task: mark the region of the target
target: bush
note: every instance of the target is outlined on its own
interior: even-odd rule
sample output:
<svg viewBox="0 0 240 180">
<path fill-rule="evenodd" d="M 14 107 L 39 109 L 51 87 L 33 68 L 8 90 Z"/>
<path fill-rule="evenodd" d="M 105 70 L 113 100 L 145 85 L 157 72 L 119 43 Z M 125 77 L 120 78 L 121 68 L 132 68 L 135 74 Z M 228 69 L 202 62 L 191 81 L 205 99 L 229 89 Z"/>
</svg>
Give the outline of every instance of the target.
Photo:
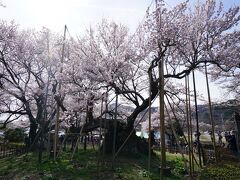
<svg viewBox="0 0 240 180">
<path fill-rule="evenodd" d="M 167 159 L 168 159 L 167 163 L 170 168 L 172 169 L 171 171 L 173 175 L 178 176 L 182 176 L 186 174 L 187 173 L 184 165 L 184 161 L 181 156 L 180 154 L 169 154 L 171 153 L 167 154 Z"/>
<path fill-rule="evenodd" d="M 5 140 L 8 140 L 10 142 L 23 142 L 24 140 L 24 135 L 25 137 L 24 130 L 19 128 L 14 128 L 16 129 L 9 129 L 4 132 L 4 136 Z"/>
<path fill-rule="evenodd" d="M 234 164 L 234 163 L 232 164 L 226 164 L 216 165 L 211 166 L 206 169 L 202 171 L 199 179 L 202 180 L 208 179 L 225 180 L 236 179 L 240 179 L 240 168 L 238 164 Z"/>
</svg>

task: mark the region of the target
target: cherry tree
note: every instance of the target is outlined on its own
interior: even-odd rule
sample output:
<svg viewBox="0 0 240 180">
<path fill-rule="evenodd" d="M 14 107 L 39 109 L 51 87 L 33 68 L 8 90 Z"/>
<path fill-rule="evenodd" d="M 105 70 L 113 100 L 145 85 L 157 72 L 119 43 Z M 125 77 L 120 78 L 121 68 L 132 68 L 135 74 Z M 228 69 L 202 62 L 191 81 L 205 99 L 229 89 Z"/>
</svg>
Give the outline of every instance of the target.
<svg viewBox="0 0 240 180">
<path fill-rule="evenodd" d="M 239 66 L 239 59 L 238 61 L 239 53 L 239 32 L 237 28 L 237 25 L 240 19 L 239 12 L 239 7 L 233 7 L 227 10 L 224 10 L 223 3 L 212 0 L 207 0 L 203 2 L 199 2 L 193 6 L 191 6 L 186 2 L 180 4 L 170 10 L 165 6 L 164 1 L 158 1 L 156 10 L 149 14 L 146 23 L 146 29 L 151 43 L 149 47 L 153 50 L 155 50 L 150 52 L 156 57 L 161 54 L 162 50 L 166 50 L 164 58 L 166 70 L 166 74 L 164 76 L 167 82 L 173 78 L 181 79 L 190 74 L 194 69 L 203 71 L 202 67 L 206 64 L 211 67 L 211 74 L 216 77 L 222 77 L 221 75 L 232 72 Z M 163 47 L 167 44 L 171 45 L 167 49 Z M 169 95 L 168 90 L 165 92 Z"/>
<path fill-rule="evenodd" d="M 127 129 L 131 131 L 133 128 L 136 117 L 144 110 L 148 107 L 149 97 L 146 97 L 146 92 L 149 86 L 148 79 L 150 73 L 152 90 L 151 95 L 152 100 L 157 96 L 159 83 L 154 68 L 156 68 L 158 62 L 167 54 L 167 50 L 169 49 L 182 39 L 180 35 L 185 29 L 181 28 L 183 19 L 180 18 L 186 9 L 186 2 L 169 11 L 158 9 L 148 16 L 148 19 L 145 24 L 145 28 L 139 28 L 139 30 L 134 37 L 129 35 L 126 27 L 117 24 L 113 22 L 108 22 L 105 20 L 98 26 L 95 32 L 91 27 L 86 36 L 79 40 L 79 56 L 81 59 L 83 72 L 92 82 L 96 82 L 100 85 L 96 87 L 110 87 L 116 94 L 120 94 L 124 100 L 132 103 L 136 107 L 132 114 L 127 119 Z M 161 21 L 160 25 L 156 17 L 161 13 Z M 167 77 L 175 77 L 175 74 L 168 74 Z M 176 32 L 176 28 L 180 29 Z M 170 16 L 174 18 L 169 19 Z"/>
<path fill-rule="evenodd" d="M 91 81 L 96 81 L 100 87 L 108 86 L 116 93 L 121 95 L 124 100 L 130 102 L 135 106 L 135 110 L 127 117 L 127 129 L 132 131 L 137 115 L 148 107 L 149 98 L 154 99 L 157 95 L 160 84 L 157 74 L 157 64 L 164 59 L 166 71 L 164 77 L 166 81 L 165 87 L 167 95 L 178 95 L 176 88 L 171 79 L 181 79 L 188 75 L 195 69 L 199 69 L 207 63 L 211 64 L 223 71 L 226 65 L 237 61 L 238 54 L 238 32 L 233 30 L 239 20 L 239 7 L 234 7 L 224 11 L 222 3 L 217 4 L 214 0 L 207 0 L 204 2 L 199 2 L 195 6 L 191 7 L 188 2 L 181 3 L 171 9 L 167 8 L 163 1 L 158 1 L 155 10 L 147 14 L 147 19 L 143 27 L 139 29 L 134 37 L 128 36 L 127 29 L 122 26 L 115 23 L 110 23 L 104 20 L 98 27 L 97 30 L 90 28 L 87 35 L 79 41 L 83 70 Z M 146 94 L 149 84 L 149 78 L 151 83 L 151 96 L 147 98 Z M 231 63 L 224 63 L 229 61 L 231 58 Z M 227 40 L 228 43 L 223 43 Z"/>
<path fill-rule="evenodd" d="M 50 49 L 43 40 L 46 40 L 46 32 L 37 32 L 29 30 L 25 31 L 20 31 L 17 26 L 13 22 L 9 23 L 1 21 L 0 28 L 1 33 L 0 50 L 1 86 L 2 102 L 1 113 L 8 115 L 8 122 L 18 118 L 22 118 L 24 117 L 28 119 L 30 123 L 30 130 L 29 135 L 30 139 L 30 143 L 33 143 L 37 133 L 38 125 L 41 125 L 44 121 L 47 111 L 46 107 L 48 106 L 46 93 L 51 92 L 46 90 L 50 83 L 49 78 L 50 74 L 54 74 L 54 66 L 50 64 L 56 60 L 59 54 L 56 52 L 60 49 L 50 51 Z M 56 81 L 52 80 L 52 87 L 50 85 L 49 89 L 52 88 L 55 82 Z M 51 66 L 51 72 L 47 67 Z M 7 121 L 3 122 L 6 126 Z"/>
<path fill-rule="evenodd" d="M 232 82 L 236 82 L 239 75 L 239 31 L 236 26 L 240 19 L 239 14 L 239 7 L 233 7 L 228 10 L 224 10 L 223 4 L 212 0 L 207 0 L 203 2 L 199 2 L 194 6 L 190 6 L 188 1 L 169 9 L 163 1 L 159 0 L 156 5 L 156 9 L 147 13 L 146 21 L 140 26 L 135 34 L 130 35 L 126 26 L 104 20 L 95 28 L 89 28 L 85 34 L 77 39 L 68 39 L 63 42 L 61 37 L 44 28 L 41 32 L 27 30 L 22 31 L 13 23 L 0 22 L 0 66 L 1 70 L 0 79 L 1 112 L 9 116 L 2 126 L 13 120 L 24 116 L 28 118 L 30 122 L 31 143 L 33 142 L 37 130 L 43 119 L 53 119 L 55 111 L 54 104 L 64 102 L 67 108 L 61 106 L 63 110 L 86 112 L 86 117 L 90 122 L 94 117 L 94 111 L 101 103 L 102 95 L 107 89 L 112 96 L 115 94 L 119 95 L 122 101 L 134 106 L 134 110 L 127 116 L 124 131 L 129 132 L 133 130 L 136 120 L 140 113 L 148 108 L 150 98 L 152 102 L 158 95 L 159 87 L 164 85 L 159 82 L 158 70 L 157 66 L 160 62 L 164 62 L 165 72 L 165 94 L 175 100 L 181 101 L 178 95 L 185 92 L 171 79 L 182 79 L 196 69 L 200 70 L 203 65 L 209 65 L 212 77 L 230 76 L 233 72 Z M 62 51 L 62 44 L 66 45 L 65 51 Z M 57 88 L 61 82 L 62 86 L 61 91 Z M 148 93 L 149 85 L 151 89 L 150 96 Z M 96 117 L 101 113 L 95 113 Z"/>
</svg>

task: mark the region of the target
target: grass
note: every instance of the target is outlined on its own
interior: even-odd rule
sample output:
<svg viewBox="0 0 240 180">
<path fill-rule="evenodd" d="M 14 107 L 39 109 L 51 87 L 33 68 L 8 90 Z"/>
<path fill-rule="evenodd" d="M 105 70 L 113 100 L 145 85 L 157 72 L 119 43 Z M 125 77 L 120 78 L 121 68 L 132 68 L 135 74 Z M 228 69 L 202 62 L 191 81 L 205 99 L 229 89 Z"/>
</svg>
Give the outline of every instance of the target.
<svg viewBox="0 0 240 180">
<path fill-rule="evenodd" d="M 81 177 L 84 179 L 90 179 L 85 175 L 92 174 L 95 169 L 96 171 L 96 166 L 92 164 L 91 158 L 95 157 L 95 151 L 89 150 L 84 153 L 80 151 L 78 157 L 76 157 L 72 160 L 69 159 L 72 153 L 62 153 L 60 158 L 55 162 L 48 157 L 47 154 L 44 154 L 43 162 L 39 165 L 37 157 L 38 159 L 37 153 L 29 153 L 28 155 L 24 155 L 17 157 L 6 158 L 0 160 L 1 167 L 0 168 L 0 176 L 6 176 L 9 178 L 22 179 L 20 178 L 31 179 L 74 179 L 77 177 Z M 83 168 L 80 170 L 81 166 Z M 81 160 L 78 158 L 81 157 Z"/>
<path fill-rule="evenodd" d="M 100 159 L 99 164 L 97 159 L 98 155 L 96 150 L 90 149 L 86 151 L 79 149 L 71 160 L 72 151 L 62 152 L 56 162 L 50 159 L 48 154 L 44 153 L 42 163 L 38 163 L 38 153 L 30 153 L 17 157 L 11 157 L 0 159 L 0 179 L 38 180 L 52 180 L 56 179 L 71 180 L 112 180 L 116 179 L 131 180 L 152 180 L 159 179 L 159 152 L 156 151 L 151 160 L 151 168 L 150 172 L 147 171 L 148 157 L 147 155 L 138 154 L 130 156 L 118 157 L 115 162 L 113 170 L 112 167 L 112 161 L 111 156 L 107 156 L 104 158 Z M 204 168 L 199 174 L 199 179 L 240 179 L 240 163 L 225 162 L 217 165 L 212 165 Z M 166 180 L 178 180 L 185 179 L 184 177 L 186 173 L 184 166 L 184 162 L 180 154 L 173 154 L 167 153 L 167 164 L 171 169 L 171 176 L 163 178 Z M 185 155 L 186 160 L 189 158 Z"/>
<path fill-rule="evenodd" d="M 112 169 L 111 156 L 104 158 L 104 160 L 100 161 L 98 167 L 97 158 L 97 151 L 90 149 L 86 150 L 88 151 L 79 150 L 71 161 L 71 151 L 61 153 L 61 155 L 55 163 L 45 152 L 43 157 L 43 161 L 40 165 L 38 162 L 37 153 L 31 153 L 17 157 L 12 157 L 0 159 L 0 179 L 18 179 L 22 180 L 29 179 L 40 179 L 44 180 L 51 179 L 64 179 L 68 180 L 73 179 L 88 180 L 101 179 L 106 180 L 111 179 L 150 180 L 159 179 L 159 172 L 158 168 L 159 162 L 159 157 L 155 155 L 152 159 L 151 165 L 151 170 L 150 174 L 147 170 L 147 164 L 148 160 L 147 156 L 138 154 L 134 156 L 124 157 L 117 158 L 114 166 L 114 170 Z M 169 177 L 165 177 L 165 179 L 183 179 L 184 175 L 183 163 L 180 156 L 177 154 L 167 154 L 167 162 L 170 167 L 172 167 L 172 175 Z"/>
<path fill-rule="evenodd" d="M 226 163 L 222 163 L 217 165 L 208 166 L 210 167 L 204 169 L 201 173 L 201 174 L 199 178 L 201 180 L 209 179 L 216 180 L 235 180 L 240 179 L 240 165 L 239 163 L 229 162 L 224 162 Z"/>
<path fill-rule="evenodd" d="M 8 179 L 31 180 L 37 179 L 46 180 L 62 179 L 67 180 L 111 180 L 115 179 L 134 180 L 152 180 L 159 179 L 159 172 L 158 168 L 159 162 L 159 152 L 156 152 L 157 155 L 153 156 L 151 163 L 151 172 L 147 171 L 148 156 L 139 154 L 134 156 L 121 157 L 116 159 L 114 166 L 114 170 L 112 169 L 111 156 L 106 157 L 100 161 L 98 167 L 97 158 L 97 151 L 92 149 L 85 151 L 80 149 L 74 156 L 74 157 L 71 161 L 71 151 L 61 153 L 61 155 L 55 163 L 45 152 L 43 158 L 43 162 L 39 165 L 37 153 L 31 153 L 17 157 L 11 157 L 0 159 L 0 179 Z M 199 179 L 227 179 L 240 179 L 240 163 L 225 162 L 221 164 L 208 166 L 200 173 Z M 167 164 L 171 169 L 172 175 L 163 179 L 168 180 L 178 180 L 185 179 L 184 176 L 186 173 L 183 160 L 180 154 L 173 154 L 167 153 Z"/>
<path fill-rule="evenodd" d="M 211 136 L 208 134 L 202 133 L 200 137 L 200 142 L 207 143 L 212 143 Z M 219 139 L 218 135 L 215 135 L 215 139 L 217 143 L 218 141 L 218 137 Z M 226 143 L 226 141 L 224 137 L 222 139 L 223 144 L 224 143 Z M 194 138 L 196 137 L 192 136 L 193 141 L 196 139 Z M 186 138 L 188 138 L 188 136 L 189 135 L 185 134 Z"/>
</svg>

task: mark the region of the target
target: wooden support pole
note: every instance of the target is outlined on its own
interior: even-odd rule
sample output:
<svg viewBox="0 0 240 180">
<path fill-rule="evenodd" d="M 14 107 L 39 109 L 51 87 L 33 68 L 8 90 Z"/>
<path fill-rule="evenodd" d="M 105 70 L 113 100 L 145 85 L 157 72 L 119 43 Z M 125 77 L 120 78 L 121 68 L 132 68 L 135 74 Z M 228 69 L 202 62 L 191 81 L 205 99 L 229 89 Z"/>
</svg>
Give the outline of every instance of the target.
<svg viewBox="0 0 240 180">
<path fill-rule="evenodd" d="M 160 121 L 160 139 L 161 145 L 160 143 L 161 149 L 161 163 L 160 176 L 162 180 L 164 175 L 164 170 L 166 167 L 166 155 L 165 138 L 165 128 L 164 111 L 164 65 L 163 58 L 162 58 L 158 65 L 159 75 L 159 103 Z"/>
<path fill-rule="evenodd" d="M 192 71 L 193 79 L 194 94 L 195 106 L 195 111 L 196 123 L 197 139 L 197 146 L 198 150 L 199 160 L 200 167 L 202 167 L 201 153 L 200 148 L 200 135 L 199 126 L 198 111 L 197 99 L 196 88 L 195 75 L 194 70 Z"/>
<path fill-rule="evenodd" d="M 99 179 L 99 177 L 100 170 L 99 165 L 101 157 L 101 148 L 102 134 L 102 122 L 103 108 L 103 97 L 102 95 L 101 102 L 100 113 L 101 117 L 100 118 L 100 124 L 99 137 L 98 152 L 97 167 L 97 173 Z"/>
<path fill-rule="evenodd" d="M 54 145 L 54 162 L 56 159 L 57 155 L 57 151 L 58 137 L 59 125 L 60 111 L 60 107 L 58 103 L 57 102 L 56 115 L 55 130 Z M 62 74 L 63 70 L 63 65 L 64 55 L 65 47 L 66 33 L 67 27 L 65 24 L 64 31 L 63 43 L 62 50 L 62 54 L 61 61 L 60 74 Z M 61 88 L 62 82 L 61 77 L 59 81 L 58 91 L 59 93 L 61 92 Z"/>
<path fill-rule="evenodd" d="M 166 99 L 170 108 L 171 108 L 172 114 L 173 112 L 174 117 L 178 122 L 179 124 L 179 122 L 173 108 L 169 100 L 168 96 L 166 96 Z M 194 156 L 193 154 L 192 158 L 193 157 L 192 161 L 193 159 L 198 166 L 199 166 L 197 161 Z M 186 142 L 188 141 L 185 139 L 187 139 L 183 133 L 183 135 Z"/>
<path fill-rule="evenodd" d="M 185 90 L 186 96 L 186 113 L 187 125 L 188 141 L 188 150 L 189 154 L 188 152 L 189 160 L 189 174 L 191 178 L 192 176 L 192 157 L 191 148 L 191 144 L 190 135 L 191 137 L 190 130 L 191 127 L 190 126 L 189 114 L 188 99 L 188 78 L 186 75 L 185 80 L 185 88 L 186 92 Z"/>
<path fill-rule="evenodd" d="M 99 137 L 99 155 L 101 154 L 101 150 L 100 152 L 101 147 L 102 135 L 102 125 L 103 121 L 102 117 L 103 111 L 103 97 L 102 96 L 101 101 L 100 114 L 101 112 L 100 122 Z"/>
<path fill-rule="evenodd" d="M 216 144 L 215 135 L 215 125 L 213 117 L 213 113 L 211 99 L 209 85 L 208 77 L 207 66 L 205 62 L 205 73 L 207 88 L 208 97 L 208 101 L 210 116 L 210 121 L 212 132 L 212 140 L 214 151 L 215 159 L 216 163 L 218 161 L 217 158 Z"/>
<path fill-rule="evenodd" d="M 183 150 L 179 142 L 180 142 L 179 137 L 177 134 L 172 121 L 170 114 L 167 108 L 166 103 L 164 103 L 165 105 L 166 112 L 169 120 L 172 131 L 174 136 L 176 140 L 176 143 L 179 149 L 181 155 L 184 162 L 185 169 L 187 169 L 187 163 L 185 158 L 184 157 Z"/>
<path fill-rule="evenodd" d="M 108 87 L 106 93 L 104 97 L 105 97 L 105 112 L 104 127 L 104 134 L 103 149 L 103 156 L 105 156 L 106 152 L 106 141 L 107 127 L 107 123 L 106 118 L 107 120 L 108 105 Z"/>
<path fill-rule="evenodd" d="M 83 124 L 80 131 L 79 136 L 77 138 L 76 143 L 73 150 L 71 157 L 71 161 L 72 160 L 76 151 L 78 144 L 78 143 L 80 139 L 81 136 L 82 138 L 82 133 L 85 126 L 85 124 Z"/>
<path fill-rule="evenodd" d="M 192 160 L 191 165 L 192 163 L 192 171 L 194 174 L 194 160 L 193 145 L 193 140 L 192 136 L 193 138 L 192 123 L 192 115 L 191 100 L 190 91 L 189 76 L 187 76 L 187 80 L 188 94 L 188 101 L 189 117 L 190 133 L 190 144 L 191 150 Z"/>
<path fill-rule="evenodd" d="M 116 92 L 116 98 L 115 107 L 114 122 L 114 128 L 113 137 L 113 141 L 112 156 L 112 168 L 114 168 L 115 159 L 116 145 L 116 141 L 117 127 L 117 114 L 118 100 L 118 95 Z"/>
<path fill-rule="evenodd" d="M 47 85 L 45 90 L 44 103 L 43 118 L 41 122 L 40 123 L 40 128 L 42 129 L 41 132 L 40 136 L 39 151 L 39 158 L 38 160 L 40 164 L 42 161 L 42 155 L 44 143 L 45 128 L 45 124 L 47 121 L 47 106 L 48 96 L 49 86 L 50 78 L 50 74 L 49 70 L 47 70 L 48 74 Z M 49 41 L 49 31 L 47 31 L 47 55 L 48 61 L 50 60 L 50 56 Z"/>
<path fill-rule="evenodd" d="M 149 72 L 149 123 L 148 132 L 149 130 L 148 137 L 148 172 L 150 172 L 151 162 L 151 142 L 152 144 L 151 139 L 151 72 Z"/>
</svg>

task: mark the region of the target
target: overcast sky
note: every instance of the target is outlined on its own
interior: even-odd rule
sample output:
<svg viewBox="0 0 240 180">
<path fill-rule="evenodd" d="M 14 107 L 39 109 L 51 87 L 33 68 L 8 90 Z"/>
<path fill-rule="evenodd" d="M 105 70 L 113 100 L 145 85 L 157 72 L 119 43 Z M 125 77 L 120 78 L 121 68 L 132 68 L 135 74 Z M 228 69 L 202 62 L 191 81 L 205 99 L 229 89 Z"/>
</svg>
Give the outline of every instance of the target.
<svg viewBox="0 0 240 180">
<path fill-rule="evenodd" d="M 100 21 L 104 18 L 112 19 L 118 22 L 122 23 L 126 25 L 133 31 L 142 20 L 145 14 L 147 8 L 153 0 L 0 0 L 7 8 L 0 8 L 0 19 L 15 20 L 19 24 L 24 27 L 34 28 L 40 28 L 44 26 L 50 29 L 58 32 L 62 30 L 65 24 L 67 24 L 68 28 L 74 35 L 80 33 L 86 29 L 91 24 L 95 24 Z M 225 6 L 229 7 L 233 4 L 240 5 L 240 0 L 224 0 Z M 165 0 L 169 7 L 183 1 L 181 0 Z"/>
<path fill-rule="evenodd" d="M 102 18 L 106 18 L 111 19 L 126 25 L 132 30 L 136 28 L 138 24 L 144 16 L 147 8 L 150 4 L 150 0 L 2 0 L 3 4 L 6 5 L 6 8 L 0 8 L 0 18 L 5 19 L 11 20 L 13 19 L 22 26 L 31 28 L 33 27 L 40 28 L 43 26 L 47 27 L 50 29 L 58 32 L 67 24 L 69 30 L 74 34 L 80 33 L 91 25 L 95 24 L 101 21 Z"/>
<path fill-rule="evenodd" d="M 41 29 L 43 26 L 62 34 L 65 23 L 68 27 L 69 31 L 72 36 L 79 35 L 87 28 L 91 25 L 93 25 L 101 21 L 102 18 L 110 19 L 128 26 L 131 32 L 134 32 L 138 25 L 143 19 L 147 8 L 153 0 L 0 0 L 6 7 L 4 8 L 0 7 L 0 19 L 7 20 L 13 20 L 23 28 L 32 28 Z M 230 98 L 224 94 L 223 94 L 218 86 L 211 84 L 211 90 L 213 99 Z M 198 76 L 198 85 L 199 91 L 206 96 L 206 89 L 204 85 L 203 77 Z M 225 7 L 229 8 L 231 6 L 236 5 L 240 5 L 240 0 L 223 0 Z M 171 7 L 183 0 L 166 0 L 167 6 Z"/>
</svg>

